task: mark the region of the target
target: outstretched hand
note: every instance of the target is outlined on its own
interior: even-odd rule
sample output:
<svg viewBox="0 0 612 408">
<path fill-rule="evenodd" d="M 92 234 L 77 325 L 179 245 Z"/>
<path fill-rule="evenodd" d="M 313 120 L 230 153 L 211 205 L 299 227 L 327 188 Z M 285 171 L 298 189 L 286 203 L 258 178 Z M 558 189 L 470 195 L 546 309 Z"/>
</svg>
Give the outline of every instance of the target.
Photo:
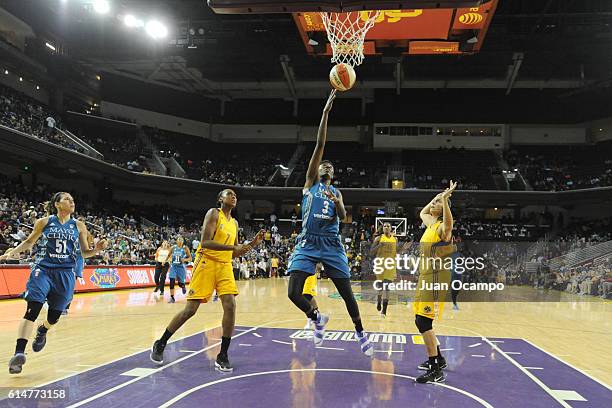
<svg viewBox="0 0 612 408">
<path fill-rule="evenodd" d="M 449 188 L 445 189 L 445 190 L 441 195 L 443 199 L 447 199 L 451 197 L 452 193 L 453 193 L 457 186 L 457 182 L 453 182 L 451 179 Z"/>
<path fill-rule="evenodd" d="M 336 89 L 333 89 L 330 94 L 328 98 L 327 102 L 323 110 L 324 113 L 326 113 L 330 112 L 331 109 L 337 92 Z"/>
</svg>

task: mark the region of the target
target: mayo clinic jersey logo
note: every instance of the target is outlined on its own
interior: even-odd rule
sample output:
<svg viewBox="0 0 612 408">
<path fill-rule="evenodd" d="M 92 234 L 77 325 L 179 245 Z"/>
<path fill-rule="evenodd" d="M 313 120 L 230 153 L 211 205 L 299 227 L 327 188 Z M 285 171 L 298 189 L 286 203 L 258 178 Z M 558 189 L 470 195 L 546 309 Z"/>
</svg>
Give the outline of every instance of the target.
<svg viewBox="0 0 612 408">
<path fill-rule="evenodd" d="M 431 313 L 432 311 L 431 307 L 430 306 L 426 306 L 425 305 L 424 310 L 427 313 Z"/>
<path fill-rule="evenodd" d="M 120 277 L 117 268 L 96 268 L 92 274 L 90 280 L 92 283 L 94 285 L 101 288 L 115 288 L 120 279 Z"/>
<path fill-rule="evenodd" d="M 193 296 L 195 293 L 194 289 L 190 289 L 188 293 L 188 296 Z"/>
</svg>

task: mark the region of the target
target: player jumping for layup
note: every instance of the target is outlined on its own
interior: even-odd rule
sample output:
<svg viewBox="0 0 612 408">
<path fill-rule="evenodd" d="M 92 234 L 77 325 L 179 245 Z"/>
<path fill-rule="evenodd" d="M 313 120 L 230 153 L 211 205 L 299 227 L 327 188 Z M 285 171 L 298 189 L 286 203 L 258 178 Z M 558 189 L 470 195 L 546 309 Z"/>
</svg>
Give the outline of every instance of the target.
<svg viewBox="0 0 612 408">
<path fill-rule="evenodd" d="M 327 121 L 336 93 L 333 89 L 324 108 L 317 138 L 317 143 L 309 164 L 303 189 L 302 214 L 302 231 L 296 239 L 295 249 L 289 261 L 288 269 L 290 276 L 288 294 L 291 301 L 316 323 L 313 337 L 315 345 L 320 345 L 323 341 L 325 326 L 329 319 L 310 303 L 303 293 L 306 280 L 315 273 L 316 263 L 321 262 L 343 299 L 355 326 L 357 338 L 364 353 L 370 357 L 373 353 L 373 348 L 363 328 L 358 307 L 351 288 L 348 260 L 339 233 L 339 222 L 347 216 L 341 192 L 331 185 L 334 170 L 330 161 L 321 161 L 326 141 Z"/>
<path fill-rule="evenodd" d="M 184 310 L 175 315 L 160 339 L 154 342 L 150 356 L 151 360 L 158 364 L 163 364 L 163 352 L 170 337 L 189 319 L 194 316 L 201 303 L 207 302 L 212 296 L 215 289 L 221 301 L 223 310 L 222 326 L 223 330 L 220 352 L 217 356 L 215 364 L 216 369 L 223 372 L 229 372 L 233 370 L 228 358 L 228 351 L 235 322 L 235 297 L 238 293 L 232 268 L 232 257 L 239 257 L 245 254 L 262 242 L 264 231 L 260 231 L 250 243 L 240 244 L 238 237 L 238 223 L 231 215 L 231 210 L 236 207 L 237 199 L 235 192 L 229 188 L 220 192 L 218 196 L 219 208 L 212 208 L 206 213 L 203 223 L 200 243 L 196 252 L 196 257 L 193 267 L 193 272 L 187 296 L 187 303 Z"/>
</svg>

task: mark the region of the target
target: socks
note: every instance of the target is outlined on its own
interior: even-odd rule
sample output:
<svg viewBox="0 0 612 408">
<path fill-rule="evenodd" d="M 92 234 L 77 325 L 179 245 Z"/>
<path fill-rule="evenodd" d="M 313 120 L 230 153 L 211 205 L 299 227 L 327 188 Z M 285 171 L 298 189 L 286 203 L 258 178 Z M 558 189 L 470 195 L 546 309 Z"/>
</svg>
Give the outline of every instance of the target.
<svg viewBox="0 0 612 408">
<path fill-rule="evenodd" d="M 21 353 L 22 354 L 26 353 L 25 352 L 25 349 L 28 342 L 28 340 L 27 339 L 19 338 L 21 339 L 17 339 L 16 344 L 15 354 Z"/>
<path fill-rule="evenodd" d="M 355 329 L 360 335 L 363 331 L 364 330 L 362 324 L 361 319 L 358 319 L 360 320 L 354 321 Z"/>
<path fill-rule="evenodd" d="M 167 342 L 173 334 L 174 333 L 169 332 L 167 328 L 164 333 L 160 339 L 160 341 L 164 344 L 168 343 Z"/>
<path fill-rule="evenodd" d="M 318 309 L 313 309 L 312 311 L 306 314 L 306 316 L 315 322 L 317 322 L 319 317 L 319 313 Z"/>
<path fill-rule="evenodd" d="M 438 370 L 439 368 L 438 357 L 436 356 L 432 357 L 429 357 L 429 364 L 431 369 L 434 370 Z"/>
<path fill-rule="evenodd" d="M 227 352 L 231 341 L 231 337 L 224 337 L 223 335 L 222 339 L 221 348 L 220 354 L 225 355 L 227 355 Z"/>
<path fill-rule="evenodd" d="M 380 311 L 381 309 L 381 307 L 382 295 L 378 294 L 380 295 L 377 295 L 377 310 Z"/>
<path fill-rule="evenodd" d="M 44 325 L 40 325 L 37 330 L 42 333 L 46 333 L 48 330 L 48 328 Z"/>
<path fill-rule="evenodd" d="M 383 300 L 382 307 L 382 313 L 385 314 L 386 314 L 387 309 L 388 305 L 388 299 L 384 299 L 386 300 Z"/>
<path fill-rule="evenodd" d="M 437 347 L 437 357 L 440 358 L 442 357 L 439 345 Z"/>
</svg>

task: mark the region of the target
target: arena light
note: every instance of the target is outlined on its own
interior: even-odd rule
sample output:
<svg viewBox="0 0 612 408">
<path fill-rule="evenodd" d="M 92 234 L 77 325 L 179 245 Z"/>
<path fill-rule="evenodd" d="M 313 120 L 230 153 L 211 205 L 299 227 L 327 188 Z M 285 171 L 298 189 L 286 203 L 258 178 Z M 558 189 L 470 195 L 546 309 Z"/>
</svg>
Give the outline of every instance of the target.
<svg viewBox="0 0 612 408">
<path fill-rule="evenodd" d="M 155 39 L 163 38 L 167 36 L 168 32 L 167 28 L 160 22 L 156 20 L 151 20 L 145 25 L 145 30 L 149 36 Z"/>
<path fill-rule="evenodd" d="M 23 78 L 21 77 L 19 77 L 19 81 L 22 82 L 23 82 Z"/>
<path fill-rule="evenodd" d="M 4 74 L 7 75 L 9 74 L 9 71 L 5 69 Z"/>
<path fill-rule="evenodd" d="M 40 86 L 37 85 L 36 88 L 36 90 L 40 90 Z"/>
<path fill-rule="evenodd" d="M 144 21 L 137 18 L 133 15 L 129 14 L 124 16 L 124 20 L 123 18 L 124 23 L 127 27 L 134 28 L 139 28 L 144 26 Z"/>
<path fill-rule="evenodd" d="M 110 10 L 110 5 L 108 1 L 106 0 L 93 0 L 93 7 L 96 12 L 100 14 L 105 14 L 109 12 Z"/>
<path fill-rule="evenodd" d="M 55 46 L 54 46 L 48 42 L 45 42 L 45 46 L 51 50 L 55 52 L 56 50 Z"/>
</svg>

